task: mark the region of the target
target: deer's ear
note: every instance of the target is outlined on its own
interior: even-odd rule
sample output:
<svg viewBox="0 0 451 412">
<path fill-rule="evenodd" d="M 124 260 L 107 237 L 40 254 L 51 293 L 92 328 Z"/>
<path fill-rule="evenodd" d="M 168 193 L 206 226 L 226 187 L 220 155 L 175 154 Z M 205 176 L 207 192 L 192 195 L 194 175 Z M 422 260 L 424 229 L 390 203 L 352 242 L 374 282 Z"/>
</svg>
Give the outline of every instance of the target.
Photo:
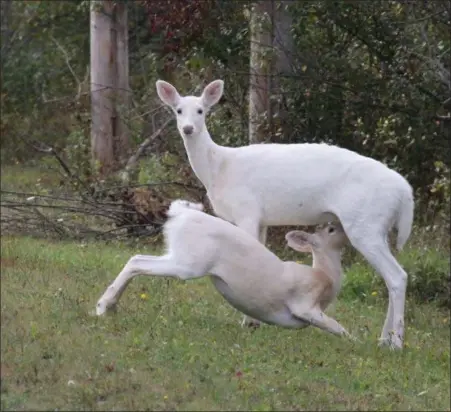
<svg viewBox="0 0 451 412">
<path fill-rule="evenodd" d="M 286 234 L 285 238 L 287 242 L 288 246 L 297 251 L 307 253 L 311 253 L 313 249 L 318 247 L 318 244 L 315 238 L 315 235 L 302 231 L 291 231 Z"/>
<path fill-rule="evenodd" d="M 214 106 L 219 101 L 223 94 L 224 82 L 221 80 L 215 80 L 206 86 L 201 96 L 201 98 L 205 106 L 210 107 Z"/>
<path fill-rule="evenodd" d="M 180 96 L 175 87 L 169 83 L 161 80 L 156 81 L 156 87 L 158 95 L 162 102 L 169 106 L 174 108 L 178 103 L 180 99 Z"/>
</svg>

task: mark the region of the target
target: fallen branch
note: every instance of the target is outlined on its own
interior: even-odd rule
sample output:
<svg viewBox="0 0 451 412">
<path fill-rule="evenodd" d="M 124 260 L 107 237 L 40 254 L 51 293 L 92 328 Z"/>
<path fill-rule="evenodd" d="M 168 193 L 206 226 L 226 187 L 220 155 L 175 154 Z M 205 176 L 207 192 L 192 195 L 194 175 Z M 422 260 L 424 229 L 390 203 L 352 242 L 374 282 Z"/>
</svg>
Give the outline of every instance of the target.
<svg viewBox="0 0 451 412">
<path fill-rule="evenodd" d="M 125 238 L 157 235 L 166 219 L 165 212 L 168 205 L 168 196 L 158 194 L 159 190 L 150 187 L 179 186 L 188 192 L 192 191 L 191 197 L 199 199 L 203 195 L 202 188 L 176 181 L 169 182 L 152 182 L 146 185 L 126 186 L 120 186 L 101 188 L 98 192 L 82 194 L 78 193 L 73 197 L 67 195 L 43 194 L 26 192 L 0 191 L 1 224 L 6 233 L 24 233 L 40 236 L 44 233 L 49 235 L 53 234 L 60 238 L 85 239 L 89 237 L 99 239 Z M 72 177 L 68 166 L 66 172 Z"/>
</svg>

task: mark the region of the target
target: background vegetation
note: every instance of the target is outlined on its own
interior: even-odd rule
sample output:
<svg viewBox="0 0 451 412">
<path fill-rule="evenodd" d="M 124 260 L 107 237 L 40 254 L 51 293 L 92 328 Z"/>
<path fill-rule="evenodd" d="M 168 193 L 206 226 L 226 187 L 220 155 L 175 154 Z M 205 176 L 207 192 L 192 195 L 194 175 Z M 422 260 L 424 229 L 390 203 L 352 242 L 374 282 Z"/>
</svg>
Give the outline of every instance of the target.
<svg viewBox="0 0 451 412">
<path fill-rule="evenodd" d="M 415 188 L 418 205 L 417 219 L 423 223 L 433 221 L 449 201 L 450 117 L 450 10 L 448 1 L 421 2 L 385 1 L 349 2 L 306 1 L 292 2 L 288 9 L 293 24 L 288 28 L 291 41 L 283 50 L 290 70 L 278 75 L 280 107 L 273 115 L 277 127 L 266 137 L 274 142 L 331 142 L 383 161 L 403 174 Z M 31 2 L 4 1 L 3 6 L 2 44 L 1 141 L 3 162 L 30 160 L 31 156 L 29 142 L 35 140 L 62 150 L 68 160 L 81 168 L 88 168 L 90 152 L 89 61 L 89 1 Z M 219 77 L 226 81 L 226 95 L 220 108 L 210 117 L 209 126 L 216 141 L 228 145 L 247 145 L 250 36 L 249 19 L 252 12 L 250 3 L 207 0 L 190 2 L 160 0 L 128 2 L 130 86 L 132 90 L 132 106 L 122 114 L 129 124 L 132 146 L 136 146 L 167 118 L 156 98 L 154 83 L 158 77 L 174 82 L 183 93 L 200 90 L 207 81 Z M 172 124 L 147 151 L 163 159 L 168 152 L 184 164 L 186 160 L 176 131 Z M 144 171 L 142 183 L 149 176 Z"/>
</svg>

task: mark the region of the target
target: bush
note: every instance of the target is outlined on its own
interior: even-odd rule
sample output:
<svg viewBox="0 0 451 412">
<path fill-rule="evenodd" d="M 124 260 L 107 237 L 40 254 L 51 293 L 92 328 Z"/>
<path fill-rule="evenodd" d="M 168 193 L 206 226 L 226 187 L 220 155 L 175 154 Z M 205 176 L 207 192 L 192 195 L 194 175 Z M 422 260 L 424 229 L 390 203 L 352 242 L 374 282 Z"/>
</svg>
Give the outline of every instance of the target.
<svg viewBox="0 0 451 412">
<path fill-rule="evenodd" d="M 407 297 L 422 303 L 434 303 L 441 307 L 450 307 L 451 279 L 450 275 L 449 258 L 444 252 L 432 249 L 423 249 L 415 248 L 402 253 L 399 258 L 400 263 L 405 269 L 408 275 Z M 342 291 L 340 297 L 351 299 L 357 298 L 363 300 L 374 298 L 378 296 L 388 297 L 388 291 L 382 278 L 374 273 L 374 271 L 365 263 L 361 259 L 345 270 L 345 278 Z"/>
<path fill-rule="evenodd" d="M 450 307 L 451 280 L 449 262 L 449 255 L 447 258 L 439 252 L 433 249 L 426 250 L 413 250 L 406 256 L 401 261 L 404 265 L 409 276 L 408 291 L 408 295 L 416 299 L 421 302 L 434 302 L 441 306 Z"/>
</svg>

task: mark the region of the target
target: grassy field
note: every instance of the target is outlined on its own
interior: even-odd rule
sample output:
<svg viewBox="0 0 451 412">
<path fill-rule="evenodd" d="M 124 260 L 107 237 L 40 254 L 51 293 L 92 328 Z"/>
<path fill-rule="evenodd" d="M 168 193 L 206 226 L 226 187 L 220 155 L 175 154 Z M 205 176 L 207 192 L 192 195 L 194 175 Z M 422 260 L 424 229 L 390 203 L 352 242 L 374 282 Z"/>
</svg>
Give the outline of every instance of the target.
<svg viewBox="0 0 451 412">
<path fill-rule="evenodd" d="M 387 301 L 384 284 L 358 257 L 345 255 L 345 262 L 353 262 L 346 270 L 346 278 L 339 300 L 327 311 L 360 339 L 362 343 L 352 343 L 312 328 L 297 331 L 268 326 L 253 331 L 240 328 L 241 315 L 224 301 L 206 278 L 187 283 L 159 278 L 139 278 L 133 281 L 123 296 L 116 314 L 100 318 L 91 315 L 97 300 L 131 255 L 138 253 L 159 253 L 152 244 L 58 242 L 29 237 L 3 236 L 1 240 L 1 410 L 450 410 L 450 314 L 435 304 L 420 303 L 418 290 L 425 286 L 435 290 L 449 270 L 448 236 L 434 230 L 431 234 L 416 232 L 399 258 L 410 275 L 410 293 L 415 290 L 417 298 L 408 300 L 406 311 L 406 348 L 402 353 L 376 347 L 385 316 Z M 26 192 L 58 193 L 59 175 L 39 164 L 2 167 L 2 189 Z M 279 253 L 285 258 L 303 259 L 308 263 L 311 259 L 286 250 Z"/>
<path fill-rule="evenodd" d="M 3 237 L 1 263 L 1 405 L 3 410 L 450 410 L 450 314 L 433 306 L 408 301 L 406 317 L 406 349 L 400 353 L 378 348 L 377 339 L 383 324 L 387 301 L 369 280 L 374 278 L 365 264 L 357 263 L 346 269 L 347 278 L 342 295 L 329 312 L 363 342 L 353 343 L 311 328 L 295 331 L 266 325 L 253 332 L 239 327 L 241 315 L 221 299 L 207 278 L 185 283 L 173 280 L 141 277 L 132 282 L 121 300 L 117 313 L 101 318 L 90 315 L 97 300 L 132 253 L 150 253 L 146 245 L 127 247 L 122 244 L 52 242 L 24 237 Z M 407 251 L 403 262 L 410 259 Z"/>
</svg>

